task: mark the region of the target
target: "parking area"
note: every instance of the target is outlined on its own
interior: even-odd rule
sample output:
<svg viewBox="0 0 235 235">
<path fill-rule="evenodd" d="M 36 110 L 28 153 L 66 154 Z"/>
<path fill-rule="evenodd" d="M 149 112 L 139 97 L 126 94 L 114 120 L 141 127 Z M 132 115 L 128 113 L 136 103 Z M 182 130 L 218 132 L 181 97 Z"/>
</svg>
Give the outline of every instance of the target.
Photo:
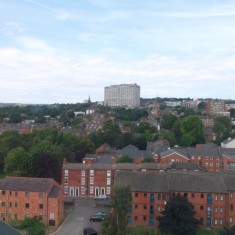
<svg viewBox="0 0 235 235">
<path fill-rule="evenodd" d="M 101 235 L 101 222 L 94 222 L 90 221 L 90 217 L 97 212 L 100 211 L 109 213 L 110 212 L 109 201 L 101 201 L 88 198 L 82 198 L 76 200 L 73 207 L 68 207 L 66 208 L 66 212 L 68 215 L 60 227 L 56 232 L 50 234 L 57 235 L 83 235 L 83 228 L 87 227 L 91 227 L 95 229 L 98 233 L 100 235 Z"/>
</svg>

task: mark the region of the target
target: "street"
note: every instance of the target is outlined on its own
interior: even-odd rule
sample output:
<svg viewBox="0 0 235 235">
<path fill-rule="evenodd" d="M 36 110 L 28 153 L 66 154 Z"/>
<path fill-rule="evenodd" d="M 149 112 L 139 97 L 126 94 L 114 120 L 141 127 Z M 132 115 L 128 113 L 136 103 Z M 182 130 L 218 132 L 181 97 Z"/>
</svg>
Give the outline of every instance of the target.
<svg viewBox="0 0 235 235">
<path fill-rule="evenodd" d="M 69 210 L 69 215 L 67 216 L 62 224 L 58 229 L 56 232 L 50 234 L 53 235 L 83 235 L 83 228 L 87 227 L 91 227 L 97 231 L 99 235 L 101 235 L 101 222 L 90 222 L 89 219 L 91 215 L 98 211 L 102 211 L 109 212 L 110 208 L 106 206 L 100 205 L 101 204 L 100 202 L 98 207 L 93 199 L 81 198 L 82 199 L 77 199 L 73 208 L 70 212 Z"/>
</svg>

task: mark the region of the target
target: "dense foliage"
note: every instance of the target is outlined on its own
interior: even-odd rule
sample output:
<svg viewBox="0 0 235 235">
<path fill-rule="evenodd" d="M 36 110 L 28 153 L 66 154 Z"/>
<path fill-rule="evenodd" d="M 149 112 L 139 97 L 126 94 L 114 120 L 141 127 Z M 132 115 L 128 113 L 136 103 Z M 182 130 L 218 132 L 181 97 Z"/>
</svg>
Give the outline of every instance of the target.
<svg viewBox="0 0 235 235">
<path fill-rule="evenodd" d="M 103 224 L 102 233 L 106 235 L 125 235 L 126 233 L 127 223 L 127 219 L 126 218 L 131 204 L 130 191 L 131 193 L 130 186 L 125 186 L 120 184 L 116 184 L 113 188 L 111 199 L 111 203 L 112 211 L 106 222 Z"/>
<path fill-rule="evenodd" d="M 169 233 L 173 235 L 193 235 L 195 234 L 199 224 L 198 220 L 194 218 L 195 214 L 192 204 L 188 201 L 186 197 L 179 195 L 175 196 L 173 196 L 167 203 L 162 214 L 162 215 L 157 218 L 159 222 L 159 228 L 161 232 Z"/>
</svg>

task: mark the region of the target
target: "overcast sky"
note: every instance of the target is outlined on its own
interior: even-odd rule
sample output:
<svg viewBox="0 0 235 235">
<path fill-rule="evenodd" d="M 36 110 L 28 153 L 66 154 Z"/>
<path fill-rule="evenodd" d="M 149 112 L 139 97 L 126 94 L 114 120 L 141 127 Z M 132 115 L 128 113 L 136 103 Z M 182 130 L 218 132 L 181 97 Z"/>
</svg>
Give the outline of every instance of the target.
<svg viewBox="0 0 235 235">
<path fill-rule="evenodd" d="M 29 103 L 73 103 L 82 102 L 90 96 L 92 101 L 104 101 L 104 87 L 119 84 L 130 84 L 137 83 L 141 88 L 141 98 L 168 97 L 212 98 L 235 99 L 235 0 L 229 0 L 1 0 L 0 8 L 0 102 Z"/>
</svg>

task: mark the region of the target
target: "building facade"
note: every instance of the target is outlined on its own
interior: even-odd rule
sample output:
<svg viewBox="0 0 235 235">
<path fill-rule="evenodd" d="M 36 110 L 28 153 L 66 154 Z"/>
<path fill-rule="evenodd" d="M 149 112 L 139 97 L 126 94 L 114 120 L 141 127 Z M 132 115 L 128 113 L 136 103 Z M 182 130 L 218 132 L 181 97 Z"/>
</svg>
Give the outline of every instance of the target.
<svg viewBox="0 0 235 235">
<path fill-rule="evenodd" d="M 235 210 L 234 206 L 235 198 L 235 173 L 231 174 L 202 173 L 198 174 L 194 173 L 159 173 L 137 172 L 126 172 L 120 173 L 118 172 L 115 178 L 115 184 L 120 183 L 131 186 L 131 194 L 132 198 L 131 202 L 130 213 L 128 214 L 127 221 L 130 226 L 135 226 L 158 227 L 158 222 L 156 218 L 161 215 L 168 200 L 175 195 L 180 195 L 186 197 L 191 202 L 196 213 L 195 216 L 200 222 L 200 227 L 217 228 L 227 226 L 233 226 L 235 223 Z"/>
<path fill-rule="evenodd" d="M 127 163 L 111 164 L 93 163 L 89 164 L 73 163 L 68 163 L 67 164 L 65 160 L 62 169 L 62 182 L 64 190 L 64 197 L 70 197 L 74 198 L 81 197 L 95 197 L 101 195 L 105 195 L 110 196 L 114 182 L 116 172 L 136 171 L 151 172 L 155 172 L 164 171 L 165 168 L 160 164 L 156 163 L 145 163 L 139 164 Z"/>
<path fill-rule="evenodd" d="M 63 200 L 62 187 L 57 184 L 53 179 L 45 178 L 16 177 L 7 177 L 0 181 L 0 219 L 4 221 L 15 220 L 23 220 L 26 218 L 36 218 L 40 220 L 44 225 L 49 226 L 58 226 L 64 217 L 64 207 Z"/>
<path fill-rule="evenodd" d="M 136 84 L 123 84 L 119 85 L 114 85 L 107 87 L 104 88 L 104 103 L 106 106 L 117 107 L 139 107 L 140 105 L 140 86 L 139 86 Z"/>
</svg>

